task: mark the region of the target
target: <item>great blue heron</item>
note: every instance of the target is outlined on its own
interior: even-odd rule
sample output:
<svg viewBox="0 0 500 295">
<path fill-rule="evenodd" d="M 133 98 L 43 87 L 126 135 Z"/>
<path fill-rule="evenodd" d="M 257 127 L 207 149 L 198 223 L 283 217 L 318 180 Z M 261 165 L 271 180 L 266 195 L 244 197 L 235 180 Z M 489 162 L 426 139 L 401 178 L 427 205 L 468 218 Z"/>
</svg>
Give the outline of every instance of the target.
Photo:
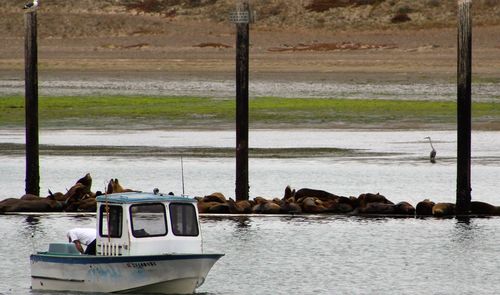
<svg viewBox="0 0 500 295">
<path fill-rule="evenodd" d="M 433 146 L 432 141 L 430 137 L 426 137 L 423 139 L 428 139 L 431 147 L 432 149 L 430 153 L 430 162 L 432 163 L 436 163 L 436 151 Z"/>
</svg>

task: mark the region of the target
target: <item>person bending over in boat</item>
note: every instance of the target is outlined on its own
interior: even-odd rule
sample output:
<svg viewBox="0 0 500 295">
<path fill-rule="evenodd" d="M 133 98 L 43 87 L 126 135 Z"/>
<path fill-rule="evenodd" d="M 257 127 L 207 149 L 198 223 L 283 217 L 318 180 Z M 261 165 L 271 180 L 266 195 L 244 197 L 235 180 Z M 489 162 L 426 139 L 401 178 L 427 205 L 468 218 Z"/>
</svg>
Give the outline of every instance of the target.
<svg viewBox="0 0 500 295">
<path fill-rule="evenodd" d="M 67 235 L 69 242 L 73 242 L 80 253 L 84 254 L 95 255 L 96 253 L 96 230 L 92 228 L 75 228 L 68 231 Z M 86 246 L 85 252 L 82 245 Z"/>
</svg>

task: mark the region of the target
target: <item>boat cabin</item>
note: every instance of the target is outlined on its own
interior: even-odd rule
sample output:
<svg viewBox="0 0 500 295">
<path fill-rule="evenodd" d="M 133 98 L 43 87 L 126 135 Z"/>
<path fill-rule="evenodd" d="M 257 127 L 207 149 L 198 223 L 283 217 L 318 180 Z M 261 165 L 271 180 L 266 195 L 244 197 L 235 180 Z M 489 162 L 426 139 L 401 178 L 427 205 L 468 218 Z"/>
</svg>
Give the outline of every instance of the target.
<svg viewBox="0 0 500 295">
<path fill-rule="evenodd" d="M 202 242 L 196 200 L 191 198 L 149 193 L 128 192 L 97 196 L 97 218 L 96 228 L 97 232 L 96 245 L 96 255 L 105 256 L 156 255 L 165 254 L 179 254 L 186 253 L 195 254 L 202 253 Z"/>
</svg>

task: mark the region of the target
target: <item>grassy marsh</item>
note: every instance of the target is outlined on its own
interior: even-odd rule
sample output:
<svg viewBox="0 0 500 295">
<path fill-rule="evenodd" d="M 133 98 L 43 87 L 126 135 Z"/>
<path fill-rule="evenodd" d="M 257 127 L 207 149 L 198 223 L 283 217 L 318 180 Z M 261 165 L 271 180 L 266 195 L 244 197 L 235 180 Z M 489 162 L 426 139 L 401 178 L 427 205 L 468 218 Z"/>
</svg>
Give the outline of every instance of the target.
<svg viewBox="0 0 500 295">
<path fill-rule="evenodd" d="M 233 128 L 235 119 L 235 99 L 227 99 L 192 97 L 109 96 L 102 97 L 94 96 L 75 96 L 70 97 L 39 97 L 39 120 L 41 128 L 72 129 L 88 128 L 93 129 L 137 129 L 170 128 L 197 128 L 210 129 Z M 453 127 L 456 121 L 456 103 L 444 101 L 419 101 L 367 99 L 317 98 L 292 98 L 261 97 L 250 99 L 250 128 L 340 128 L 344 127 L 363 128 L 415 128 L 419 126 L 428 126 L 446 128 Z M 24 123 L 24 98 L 20 96 L 0 97 L 0 125 L 6 127 L 22 127 Z M 491 129 L 500 130 L 500 103 L 490 103 L 482 102 L 473 104 L 473 123 L 477 129 Z"/>
</svg>

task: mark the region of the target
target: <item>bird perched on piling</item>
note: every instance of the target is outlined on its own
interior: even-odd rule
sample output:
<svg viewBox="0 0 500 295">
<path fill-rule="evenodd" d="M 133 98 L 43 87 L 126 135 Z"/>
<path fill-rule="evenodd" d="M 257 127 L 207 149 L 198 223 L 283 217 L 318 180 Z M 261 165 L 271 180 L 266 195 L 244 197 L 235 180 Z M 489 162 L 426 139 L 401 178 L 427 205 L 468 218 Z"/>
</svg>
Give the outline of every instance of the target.
<svg viewBox="0 0 500 295">
<path fill-rule="evenodd" d="M 23 9 L 28 10 L 32 10 L 37 8 L 38 6 L 38 0 L 33 0 L 33 2 L 29 2 L 24 5 Z"/>
<path fill-rule="evenodd" d="M 431 147 L 432 149 L 430 153 L 430 162 L 432 163 L 436 163 L 436 151 L 433 146 L 432 143 L 432 141 L 430 137 L 426 137 L 423 139 L 428 139 Z"/>
</svg>

